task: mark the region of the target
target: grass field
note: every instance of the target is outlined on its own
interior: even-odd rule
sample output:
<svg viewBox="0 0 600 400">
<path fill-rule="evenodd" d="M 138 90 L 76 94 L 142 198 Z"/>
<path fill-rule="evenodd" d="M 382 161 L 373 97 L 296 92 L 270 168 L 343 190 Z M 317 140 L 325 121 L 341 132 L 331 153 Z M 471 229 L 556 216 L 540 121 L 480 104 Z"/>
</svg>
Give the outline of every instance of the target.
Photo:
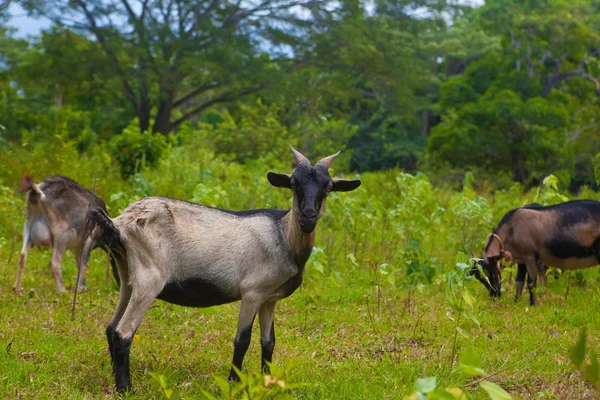
<svg viewBox="0 0 600 400">
<path fill-rule="evenodd" d="M 552 178 L 525 194 L 518 184 L 504 190 L 472 189 L 473 176 L 467 174 L 462 189 L 435 187 L 424 174 L 409 175 L 396 170 L 361 174 L 362 187 L 350 193 L 332 194 L 317 230 L 316 246 L 308 263 L 303 285 L 290 297 L 280 302 L 274 318 L 277 338 L 274 360 L 278 366 L 296 365 L 284 379 L 287 384 L 305 383 L 288 394 L 301 399 L 401 399 L 414 393 L 416 379 L 437 376 L 439 388 L 455 384 L 475 400 L 490 398 L 478 385 L 480 379 L 497 383 L 517 399 L 597 399 L 598 393 L 571 362 L 569 352 L 578 339 L 581 329 L 587 327 L 589 348 L 600 349 L 599 291 L 600 269 L 594 268 L 550 278 L 547 288 L 538 288 L 540 306 L 529 307 L 525 298 L 514 304 L 510 270 L 505 270 L 504 296 L 493 302 L 482 285 L 474 279 L 461 290 L 475 297 L 471 315 L 480 322 L 466 327 L 467 317 L 452 308 L 447 296 L 450 278 L 459 271 L 460 254 L 480 250 L 487 235 L 508 209 L 532 202 L 551 204 L 568 199 Z M 72 292 L 56 294 L 48 266 L 51 251 L 39 249 L 30 251 L 23 284 L 25 291 L 21 298 L 12 293 L 25 214 L 25 198 L 15 194 L 21 174 L 29 172 L 38 182 L 51 173 L 62 173 L 91 188 L 98 168 L 97 193 L 107 202 L 111 216 L 117 216 L 128 203 L 148 195 L 168 196 L 235 210 L 266 207 L 289 208 L 290 192 L 269 186 L 265 177 L 268 171 L 289 172 L 288 160 L 261 160 L 243 165 L 227 162 L 200 147 L 174 147 L 155 170 L 147 170 L 124 182 L 107 154 L 77 155 L 74 150 L 59 143 L 55 151 L 20 150 L 0 165 L 0 397 L 12 399 L 94 399 L 115 397 L 109 353 L 104 331 L 118 301 L 117 285 L 107 275 L 106 256 L 100 249 L 92 253 L 87 281 L 89 291 L 79 296 L 75 318 L 71 319 Z M 230 368 L 239 303 L 205 309 L 191 309 L 156 301 L 140 326 L 132 346 L 132 379 L 135 391 L 131 399 L 166 398 L 172 389 L 172 398 L 202 399 L 202 390 L 218 396 L 220 392 L 214 376 L 226 377 Z M 452 372 L 466 348 L 473 348 L 481 357 L 484 376 L 464 377 Z M 258 375 L 261 364 L 257 325 L 244 364 L 245 371 Z M 69 252 L 62 265 L 66 286 L 72 286 L 76 275 L 75 261 Z M 583 198 L 598 198 L 599 194 L 588 190 L 578 194 Z M 152 374 L 160 374 L 166 378 L 165 391 Z M 31 159 L 32 171 L 22 171 L 24 159 Z M 468 331 L 467 338 L 457 333 L 457 326 Z"/>
<path fill-rule="evenodd" d="M 336 278 L 310 279 L 292 296 L 280 303 L 276 316 L 277 343 L 274 360 L 280 365 L 295 359 L 298 363 L 288 380 L 309 384 L 290 393 L 298 398 L 349 399 L 402 398 L 414 391 L 414 382 L 418 377 L 437 376 L 440 385 L 456 383 L 475 398 L 488 398 L 477 388 L 473 379 L 462 380 L 449 372 L 455 325 L 443 291 L 435 284 L 412 293 L 409 304 L 406 290 L 382 288 L 379 310 L 371 271 L 338 265 Z M 3 397 L 29 399 L 104 398 L 113 396 L 113 381 L 104 331 L 118 299 L 115 282 L 106 278 L 105 254 L 98 250 L 93 254 L 88 281 L 89 291 L 79 296 L 75 319 L 71 320 L 72 293 L 56 293 L 46 264 L 51 253 L 46 250 L 32 250 L 26 270 L 25 295 L 17 298 L 11 289 L 16 267 L 15 254 L 11 264 L 7 264 L 7 254 L 2 255 L 0 266 L 1 285 L 0 310 L 2 325 L 0 332 L 0 390 Z M 547 288 L 540 289 L 540 307 L 530 308 L 524 300 L 516 304 L 507 295 L 493 303 L 477 281 L 471 284 L 479 304 L 481 328 L 472 329 L 469 340 L 459 336 L 457 353 L 471 343 L 482 356 L 486 379 L 498 383 L 516 398 L 593 399 L 596 394 L 569 361 L 568 353 L 582 326 L 588 326 L 592 346 L 598 349 L 598 292 L 591 282 L 597 275 L 597 270 L 589 270 L 571 281 L 569 296 L 565 299 L 567 277 L 551 278 Z M 136 394 L 131 398 L 163 398 L 160 386 L 148 373 L 155 372 L 165 376 L 175 398 L 202 398 L 200 389 L 218 393 L 212 374 L 226 376 L 229 369 L 238 304 L 204 309 L 184 308 L 156 301 L 140 327 L 132 348 L 132 373 Z M 258 372 L 260 359 L 259 339 L 256 330 L 244 366 L 250 372 Z M 75 261 L 68 256 L 63 267 L 66 283 L 75 281 Z M 513 286 L 506 289 L 512 295 Z"/>
</svg>

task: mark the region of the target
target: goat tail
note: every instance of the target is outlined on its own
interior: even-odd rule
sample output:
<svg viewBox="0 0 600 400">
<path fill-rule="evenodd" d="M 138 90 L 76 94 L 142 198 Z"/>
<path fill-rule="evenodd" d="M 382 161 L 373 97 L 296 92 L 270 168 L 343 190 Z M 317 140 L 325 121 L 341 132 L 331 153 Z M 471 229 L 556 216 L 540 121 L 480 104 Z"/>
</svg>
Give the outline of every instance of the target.
<svg viewBox="0 0 600 400">
<path fill-rule="evenodd" d="M 28 202 L 32 204 L 38 203 L 40 199 L 44 198 L 44 193 L 28 174 L 25 174 L 20 181 L 20 187 L 17 193 L 28 193 Z"/>
<path fill-rule="evenodd" d="M 119 286 L 121 285 L 120 275 L 118 266 L 119 262 L 126 253 L 124 245 L 121 238 L 120 232 L 104 209 L 100 208 L 96 208 L 88 211 L 85 231 L 87 237 L 92 236 L 92 240 L 107 253 L 111 267 L 113 276 Z"/>
<path fill-rule="evenodd" d="M 93 233 L 94 229 L 98 228 L 100 242 L 114 251 L 124 250 L 124 247 L 119 230 L 114 224 L 112 220 L 104 210 L 100 208 L 96 208 L 88 211 L 87 222 L 87 228 L 88 236 Z"/>
</svg>

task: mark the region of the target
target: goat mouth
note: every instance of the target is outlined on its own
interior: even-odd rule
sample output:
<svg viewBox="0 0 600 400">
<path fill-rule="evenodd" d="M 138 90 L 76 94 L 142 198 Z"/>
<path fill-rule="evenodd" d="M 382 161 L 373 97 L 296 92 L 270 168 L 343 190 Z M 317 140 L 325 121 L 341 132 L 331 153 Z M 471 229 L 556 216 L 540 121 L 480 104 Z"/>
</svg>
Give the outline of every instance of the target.
<svg viewBox="0 0 600 400">
<path fill-rule="evenodd" d="M 305 233 L 312 233 L 316 227 L 316 222 L 304 222 L 300 221 L 299 223 L 301 230 Z"/>
</svg>

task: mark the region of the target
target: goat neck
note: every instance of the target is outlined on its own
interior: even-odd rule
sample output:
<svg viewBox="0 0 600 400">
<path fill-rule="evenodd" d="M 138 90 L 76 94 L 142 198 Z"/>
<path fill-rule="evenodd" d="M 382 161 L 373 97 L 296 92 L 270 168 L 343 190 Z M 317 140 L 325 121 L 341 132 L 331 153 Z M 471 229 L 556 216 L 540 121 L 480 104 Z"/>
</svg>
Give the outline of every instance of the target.
<svg viewBox="0 0 600 400">
<path fill-rule="evenodd" d="M 286 240 L 289 244 L 293 252 L 296 261 L 299 267 L 304 266 L 312 251 L 316 234 L 316 229 L 309 233 L 304 232 L 300 227 L 299 220 L 299 210 L 294 199 L 294 204 L 292 208 L 283 219 L 283 227 Z"/>
</svg>

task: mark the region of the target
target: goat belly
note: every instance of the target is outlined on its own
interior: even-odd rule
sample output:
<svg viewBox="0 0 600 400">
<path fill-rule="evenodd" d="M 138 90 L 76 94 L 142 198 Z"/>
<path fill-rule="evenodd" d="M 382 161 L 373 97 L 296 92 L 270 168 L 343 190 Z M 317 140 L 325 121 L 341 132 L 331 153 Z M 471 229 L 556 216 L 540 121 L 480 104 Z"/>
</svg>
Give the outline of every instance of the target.
<svg viewBox="0 0 600 400">
<path fill-rule="evenodd" d="M 33 245 L 37 245 L 41 246 L 52 247 L 52 236 L 48 222 L 44 216 L 40 215 L 36 217 L 36 218 L 30 230 L 30 240 Z"/>
<path fill-rule="evenodd" d="M 580 243 L 570 238 L 561 237 L 557 237 L 547 241 L 546 245 L 554 257 L 563 259 L 572 258 L 586 258 L 594 256 L 594 249 L 591 247 L 581 245 Z"/>
<path fill-rule="evenodd" d="M 183 281 L 176 281 L 168 283 L 157 297 L 159 299 L 175 304 L 191 307 L 208 307 L 228 303 L 239 300 L 241 298 L 226 293 L 214 284 L 206 280 L 199 278 L 191 278 Z"/>
<path fill-rule="evenodd" d="M 550 254 L 542 254 L 544 262 L 557 268 L 566 269 L 578 269 L 591 267 L 598 264 L 598 260 L 593 247 L 585 246 L 578 242 L 569 238 L 562 237 L 558 237 L 546 242 L 546 247 Z"/>
</svg>

